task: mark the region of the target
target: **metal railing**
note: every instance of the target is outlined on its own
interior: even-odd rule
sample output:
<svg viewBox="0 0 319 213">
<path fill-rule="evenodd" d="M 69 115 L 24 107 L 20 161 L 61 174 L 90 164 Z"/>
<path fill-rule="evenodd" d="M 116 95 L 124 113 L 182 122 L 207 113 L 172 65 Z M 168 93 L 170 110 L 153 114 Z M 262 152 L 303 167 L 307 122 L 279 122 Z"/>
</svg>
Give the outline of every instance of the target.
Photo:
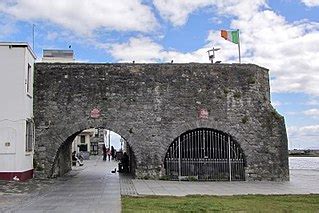
<svg viewBox="0 0 319 213">
<path fill-rule="evenodd" d="M 221 132 L 210 129 L 198 129 L 184 133 L 172 142 L 168 150 L 165 159 L 165 163 L 166 175 L 170 177 L 170 179 L 175 180 L 188 179 L 223 181 L 245 180 L 245 164 L 244 155 L 238 143 L 232 140 L 231 136 Z"/>
</svg>

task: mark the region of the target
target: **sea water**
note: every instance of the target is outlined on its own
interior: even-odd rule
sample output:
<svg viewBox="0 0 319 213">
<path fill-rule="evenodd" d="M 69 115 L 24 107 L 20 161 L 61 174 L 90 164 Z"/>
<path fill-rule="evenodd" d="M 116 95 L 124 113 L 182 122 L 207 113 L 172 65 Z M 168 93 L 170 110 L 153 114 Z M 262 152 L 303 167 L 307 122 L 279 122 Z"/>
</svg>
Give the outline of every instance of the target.
<svg viewBox="0 0 319 213">
<path fill-rule="evenodd" d="M 289 157 L 289 168 L 292 169 L 296 169 L 313 170 L 319 170 L 319 157 Z"/>
</svg>

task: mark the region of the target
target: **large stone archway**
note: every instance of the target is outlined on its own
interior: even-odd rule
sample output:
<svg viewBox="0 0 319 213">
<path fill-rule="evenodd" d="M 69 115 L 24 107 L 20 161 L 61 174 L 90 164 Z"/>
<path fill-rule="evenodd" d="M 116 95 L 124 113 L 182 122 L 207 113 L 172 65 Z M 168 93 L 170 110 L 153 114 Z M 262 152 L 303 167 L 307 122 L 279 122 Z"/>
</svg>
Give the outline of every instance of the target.
<svg viewBox="0 0 319 213">
<path fill-rule="evenodd" d="M 245 180 L 246 157 L 238 142 L 230 135 L 214 129 L 205 128 L 196 129 L 190 130 L 182 134 L 172 142 L 166 153 L 164 164 L 166 172 L 166 178 L 175 180 L 188 179 L 190 178 L 199 180 L 230 181 L 241 181 Z"/>
<path fill-rule="evenodd" d="M 84 129 L 91 127 L 105 127 L 123 136 L 129 143 L 136 156 L 136 176 L 140 178 L 157 178 L 166 173 L 163 165 L 166 152 L 172 141 L 186 131 L 198 128 L 210 128 L 224 132 L 232 136 L 240 145 L 246 154 L 247 162 L 246 176 L 248 180 L 289 180 L 288 163 L 287 136 L 283 117 L 276 112 L 271 105 L 269 87 L 268 70 L 251 64 L 90 64 L 74 63 L 70 64 L 56 63 L 37 63 L 35 67 L 35 98 L 34 103 L 36 130 L 36 161 L 43 167 L 45 175 L 50 176 L 55 157 L 60 146 L 72 135 Z M 93 118 L 89 115 L 94 108 L 101 109 L 101 117 Z"/>
</svg>

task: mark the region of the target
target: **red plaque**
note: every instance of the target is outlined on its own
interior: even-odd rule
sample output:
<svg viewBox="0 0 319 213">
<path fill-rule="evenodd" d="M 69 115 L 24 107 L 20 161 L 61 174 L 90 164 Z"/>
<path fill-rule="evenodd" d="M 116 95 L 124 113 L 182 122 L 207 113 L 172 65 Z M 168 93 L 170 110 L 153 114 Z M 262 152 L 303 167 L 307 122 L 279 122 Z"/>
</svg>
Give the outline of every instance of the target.
<svg viewBox="0 0 319 213">
<path fill-rule="evenodd" d="M 202 109 L 199 110 L 198 117 L 201 119 L 208 119 L 209 114 L 207 109 L 202 108 Z"/>
<path fill-rule="evenodd" d="M 90 114 L 91 118 L 97 119 L 98 118 L 101 116 L 101 110 L 97 108 L 94 108 L 92 109 Z"/>
</svg>

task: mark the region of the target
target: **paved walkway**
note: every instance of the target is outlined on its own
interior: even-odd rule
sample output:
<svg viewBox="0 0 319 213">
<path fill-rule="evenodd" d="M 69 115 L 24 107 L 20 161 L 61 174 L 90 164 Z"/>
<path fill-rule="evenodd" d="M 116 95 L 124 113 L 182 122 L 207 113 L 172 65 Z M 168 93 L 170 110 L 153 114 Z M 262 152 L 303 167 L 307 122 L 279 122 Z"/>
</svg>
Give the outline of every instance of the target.
<svg viewBox="0 0 319 213">
<path fill-rule="evenodd" d="M 192 194 L 211 195 L 228 195 L 251 194 L 319 194 L 319 170 L 313 169 L 296 169 L 290 170 L 291 182 L 204 182 L 172 181 L 146 180 L 133 179 L 129 176 L 110 172 L 117 167 L 117 162 L 103 162 L 101 158 L 85 161 L 84 167 L 76 167 L 69 173 L 65 176 L 57 179 L 46 180 L 43 184 L 36 180 L 30 183 L 10 182 L 1 185 L 0 200 L 0 212 L 78 212 L 121 212 L 121 195 L 160 195 L 183 196 Z M 36 191 L 30 192 L 29 187 L 36 187 Z"/>
<path fill-rule="evenodd" d="M 192 194 L 211 195 L 233 195 L 256 194 L 311 194 L 309 193 L 319 194 L 319 170 L 290 170 L 290 182 L 268 182 L 264 181 L 248 182 L 204 182 L 172 181 L 143 180 L 134 179 L 132 181 L 138 195 L 164 195 L 183 196 Z"/>
<path fill-rule="evenodd" d="M 50 186 L 45 193 L 28 200 L 10 209 L 6 209 L 6 211 L 21 212 L 69 212 L 67 213 L 76 212 L 121 212 L 121 203 L 119 179 L 119 175 L 110 171 L 117 167 L 117 163 L 113 162 L 103 162 L 100 157 L 99 159 L 86 161 L 84 167 L 77 167 L 73 170 L 65 177 L 61 179 L 55 184 Z"/>
</svg>

